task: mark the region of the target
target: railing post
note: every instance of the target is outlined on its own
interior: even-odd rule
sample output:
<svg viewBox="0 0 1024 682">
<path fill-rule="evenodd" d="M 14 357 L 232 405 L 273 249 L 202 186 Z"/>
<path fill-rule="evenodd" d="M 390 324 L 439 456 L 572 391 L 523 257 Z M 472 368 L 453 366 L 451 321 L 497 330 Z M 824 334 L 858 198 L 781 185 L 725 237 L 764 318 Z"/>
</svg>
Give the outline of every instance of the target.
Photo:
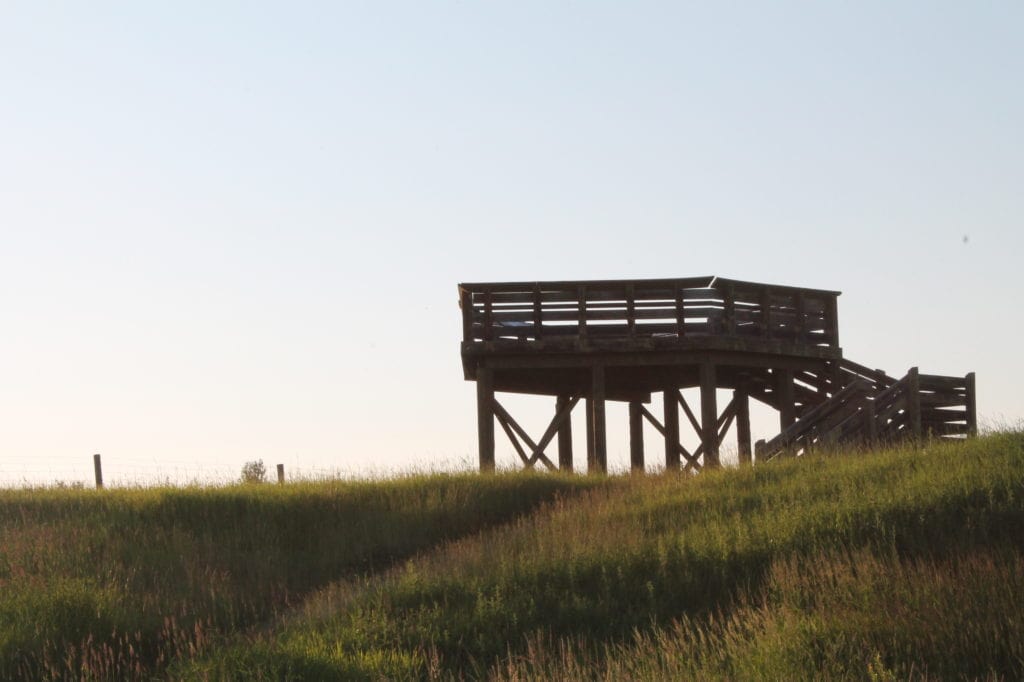
<svg viewBox="0 0 1024 682">
<path fill-rule="evenodd" d="M 735 335 L 736 331 L 735 308 L 735 296 L 732 284 L 725 284 L 722 286 L 723 306 L 724 309 L 723 314 L 724 318 L 723 320 L 724 332 L 729 335 Z"/>
<path fill-rule="evenodd" d="M 974 372 L 970 372 L 965 376 L 966 384 L 965 406 L 967 431 L 967 436 L 977 436 L 978 430 L 976 408 L 976 380 Z"/>
<path fill-rule="evenodd" d="M 581 342 L 585 342 L 587 335 L 587 287 L 582 285 L 577 287 L 578 317 L 578 338 Z"/>
<path fill-rule="evenodd" d="M 794 324 L 794 338 L 797 343 L 805 343 L 806 327 L 806 304 L 803 292 L 799 291 L 794 294 L 796 318 Z"/>
<path fill-rule="evenodd" d="M 101 454 L 94 454 L 93 458 L 94 464 L 95 485 L 96 489 L 100 489 L 104 488 L 101 459 Z"/>
<path fill-rule="evenodd" d="M 677 285 L 674 287 L 675 291 L 676 317 L 677 327 L 677 335 L 681 340 L 685 335 L 685 314 L 684 291 L 682 286 Z"/>
<path fill-rule="evenodd" d="M 472 327 L 473 323 L 474 309 L 472 297 L 472 292 L 460 287 L 460 308 L 462 313 L 463 329 L 463 342 L 470 342 L 474 340 Z"/>
<path fill-rule="evenodd" d="M 634 337 L 636 329 L 635 306 L 635 290 L 633 284 L 626 285 L 625 293 L 626 297 L 627 328 L 629 337 Z"/>
<path fill-rule="evenodd" d="M 830 294 L 827 298 L 826 309 L 826 327 L 829 331 L 830 341 L 830 346 L 834 348 L 839 348 L 838 319 L 837 301 L 838 295 L 834 294 Z"/>
<path fill-rule="evenodd" d="M 922 436 L 922 426 L 920 396 L 920 390 L 919 371 L 917 367 L 912 367 L 909 371 L 907 377 L 907 414 L 908 422 L 907 427 L 914 439 L 920 440 Z"/>
<path fill-rule="evenodd" d="M 488 341 L 493 338 L 493 317 L 492 294 L 489 287 L 484 289 L 482 293 L 484 301 L 483 339 Z"/>
<path fill-rule="evenodd" d="M 767 287 L 762 287 L 760 296 L 761 314 L 762 337 L 769 338 L 772 336 L 771 323 L 771 300 L 770 289 Z"/>
<path fill-rule="evenodd" d="M 533 312 L 534 334 L 534 339 L 537 341 L 541 340 L 543 327 L 542 310 L 541 292 L 539 283 L 535 283 L 533 293 Z"/>
</svg>

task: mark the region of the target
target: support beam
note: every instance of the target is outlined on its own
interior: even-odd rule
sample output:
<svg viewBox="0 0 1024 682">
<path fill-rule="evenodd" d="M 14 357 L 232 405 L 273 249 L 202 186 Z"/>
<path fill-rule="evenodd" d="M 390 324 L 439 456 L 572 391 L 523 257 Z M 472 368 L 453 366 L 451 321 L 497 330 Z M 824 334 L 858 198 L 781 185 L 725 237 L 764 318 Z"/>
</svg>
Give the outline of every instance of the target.
<svg viewBox="0 0 1024 682">
<path fill-rule="evenodd" d="M 680 465 L 680 456 L 678 448 L 679 440 L 679 417 L 677 397 L 679 394 L 676 388 L 663 391 L 664 413 L 665 466 L 666 471 L 673 471 L 678 469 Z"/>
<path fill-rule="evenodd" d="M 477 399 L 478 419 L 479 465 L 481 473 L 495 471 L 494 405 L 493 370 L 482 367 L 477 369 Z"/>
<path fill-rule="evenodd" d="M 742 466 L 751 464 L 751 438 L 749 404 L 749 397 L 745 390 L 735 389 L 733 400 L 735 407 L 737 439 L 738 464 Z"/>
<path fill-rule="evenodd" d="M 643 472 L 645 469 L 643 435 L 643 406 L 639 401 L 629 402 L 630 457 L 631 461 L 631 470 L 634 472 Z"/>
<path fill-rule="evenodd" d="M 716 389 L 716 377 L 715 366 L 710 363 L 701 363 L 699 372 L 701 399 L 701 438 L 704 451 L 704 460 L 705 466 L 713 468 L 719 466 L 718 417 Z"/>
<path fill-rule="evenodd" d="M 776 390 L 778 394 L 778 403 L 780 414 L 780 430 L 784 430 L 793 424 L 796 420 L 796 410 L 794 392 L 794 379 L 793 370 L 789 369 L 776 369 L 772 371 L 776 374 Z"/>
<path fill-rule="evenodd" d="M 592 371 L 592 396 L 591 405 L 593 413 L 593 426 L 592 437 L 593 443 L 594 467 L 593 472 L 600 473 L 607 473 L 607 449 L 605 403 L 605 370 L 603 366 L 595 366 Z"/>
<path fill-rule="evenodd" d="M 594 407 L 592 397 L 587 397 L 585 401 L 586 433 L 586 450 L 587 472 L 593 472 L 596 466 L 595 461 L 594 424 Z"/>
<path fill-rule="evenodd" d="M 571 419 L 566 419 L 562 424 L 558 431 L 558 454 L 559 470 L 567 472 L 571 472 L 573 468 L 572 435 L 572 430 Z M 566 395 L 561 395 L 556 398 L 556 415 L 570 402 L 570 396 Z"/>
</svg>

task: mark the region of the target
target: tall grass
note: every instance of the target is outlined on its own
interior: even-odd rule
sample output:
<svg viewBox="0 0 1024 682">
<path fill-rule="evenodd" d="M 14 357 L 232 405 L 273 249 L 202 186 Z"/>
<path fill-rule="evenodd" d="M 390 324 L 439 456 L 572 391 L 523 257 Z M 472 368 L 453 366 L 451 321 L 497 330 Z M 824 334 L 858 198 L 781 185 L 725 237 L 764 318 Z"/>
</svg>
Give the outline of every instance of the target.
<svg viewBox="0 0 1024 682">
<path fill-rule="evenodd" d="M 176 672 L 184 676 L 226 678 L 242 675 L 280 679 L 531 677 L 659 678 L 678 670 L 697 676 L 758 678 L 766 669 L 784 677 L 806 677 L 812 670 L 854 679 L 893 674 L 991 674 L 1014 678 L 1024 675 L 1019 625 L 1006 614 L 1021 601 L 1004 599 L 1000 579 L 1019 574 L 1024 520 L 1024 438 L 1007 433 L 960 445 L 931 445 L 857 456 L 807 458 L 749 469 L 711 473 L 692 478 L 651 477 L 597 490 L 479 536 L 461 539 L 369 580 L 343 582 L 316 595 L 269 633 L 249 638 Z M 934 617 L 968 625 L 983 617 L 968 636 L 954 629 L 911 627 L 916 603 L 931 600 Z M 763 649 L 737 649 L 758 613 L 765 624 Z M 666 638 L 676 641 L 681 663 L 664 661 L 649 654 Z M 821 619 L 844 611 L 884 621 L 877 627 L 856 629 L 856 618 Z M 968 612 L 960 608 L 977 597 L 999 602 L 1002 610 Z M 985 633 L 1004 632 L 1005 644 L 984 648 Z M 875 607 L 904 599 L 900 618 Z M 834 592 L 819 602 L 807 601 L 819 588 Z M 719 652 L 700 659 L 683 655 L 699 649 Z M 945 577 L 974 571 L 971 583 Z M 619 659 L 633 660 L 637 669 L 616 667 Z M 956 652 L 942 658 L 920 659 L 936 651 Z M 893 638 L 902 625 L 909 627 L 903 640 Z M 904 586 L 925 580 L 916 594 Z M 847 588 L 863 585 L 863 598 Z"/>
<path fill-rule="evenodd" d="M 506 522 L 557 496 L 608 483 L 595 479 L 554 476 L 515 476 L 431 475 L 381 481 L 301 483 L 285 486 L 253 485 L 218 488 L 90 490 L 0 490 L 0 679 L 121 679 L 148 675 L 175 660 L 196 656 L 226 635 L 264 623 L 315 589 L 340 578 L 381 570 L 436 544 Z"/>
</svg>

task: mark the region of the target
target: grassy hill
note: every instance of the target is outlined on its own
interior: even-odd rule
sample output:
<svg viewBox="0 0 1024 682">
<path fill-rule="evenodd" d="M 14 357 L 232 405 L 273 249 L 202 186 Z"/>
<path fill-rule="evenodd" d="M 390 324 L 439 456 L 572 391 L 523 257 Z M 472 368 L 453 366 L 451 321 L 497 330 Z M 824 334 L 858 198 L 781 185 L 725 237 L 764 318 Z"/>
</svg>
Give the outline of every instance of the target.
<svg viewBox="0 0 1024 682">
<path fill-rule="evenodd" d="M 0 492 L 0 678 L 373 679 L 435 678 L 548 679 L 855 679 L 952 678 L 1021 679 L 1024 667 L 1024 435 L 1005 432 L 957 445 L 936 444 L 882 452 L 812 457 L 699 475 L 596 478 L 528 475 L 411 477 L 389 481 L 173 490 Z"/>
</svg>

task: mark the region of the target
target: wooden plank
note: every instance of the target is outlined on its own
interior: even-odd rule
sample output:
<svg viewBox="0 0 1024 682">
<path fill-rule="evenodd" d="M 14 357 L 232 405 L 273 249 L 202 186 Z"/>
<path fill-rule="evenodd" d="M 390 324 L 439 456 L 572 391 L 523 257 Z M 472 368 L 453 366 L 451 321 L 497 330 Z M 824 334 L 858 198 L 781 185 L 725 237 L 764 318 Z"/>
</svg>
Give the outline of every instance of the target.
<svg viewBox="0 0 1024 682">
<path fill-rule="evenodd" d="M 561 425 L 558 434 L 558 451 L 559 469 L 566 472 L 571 472 L 573 469 L 572 432 L 572 424 L 571 419 L 566 419 Z M 567 395 L 559 395 L 556 399 L 556 415 L 570 402 L 571 397 Z"/>
<path fill-rule="evenodd" d="M 479 458 L 480 472 L 492 472 L 495 468 L 494 410 L 493 369 L 478 366 L 477 373 L 478 444 Z"/>
<path fill-rule="evenodd" d="M 678 445 L 679 441 L 679 423 L 677 401 L 679 394 L 677 389 L 673 388 L 663 391 L 664 425 L 665 461 L 665 467 L 667 471 L 674 471 L 679 468 L 680 462 Z"/>
<path fill-rule="evenodd" d="M 643 472 L 645 468 L 644 455 L 643 432 L 643 404 L 634 401 L 629 403 L 629 417 L 630 451 L 631 470 L 634 472 Z"/>
<path fill-rule="evenodd" d="M 534 289 L 533 312 L 534 337 L 538 340 L 542 338 L 543 332 L 543 323 L 541 297 L 541 290 L 538 284 Z"/>
<path fill-rule="evenodd" d="M 596 462 L 594 432 L 594 413 L 593 398 L 587 397 L 585 401 L 586 435 L 586 450 L 587 472 L 593 472 L 596 468 Z"/>
<path fill-rule="evenodd" d="M 716 390 L 716 370 L 714 365 L 710 363 L 701 363 L 699 370 L 699 374 L 701 398 L 701 422 L 702 428 L 701 439 L 704 450 L 704 462 L 705 466 L 714 468 L 720 466 L 719 457 L 719 446 L 717 428 L 717 420 L 718 416 Z"/>
</svg>

